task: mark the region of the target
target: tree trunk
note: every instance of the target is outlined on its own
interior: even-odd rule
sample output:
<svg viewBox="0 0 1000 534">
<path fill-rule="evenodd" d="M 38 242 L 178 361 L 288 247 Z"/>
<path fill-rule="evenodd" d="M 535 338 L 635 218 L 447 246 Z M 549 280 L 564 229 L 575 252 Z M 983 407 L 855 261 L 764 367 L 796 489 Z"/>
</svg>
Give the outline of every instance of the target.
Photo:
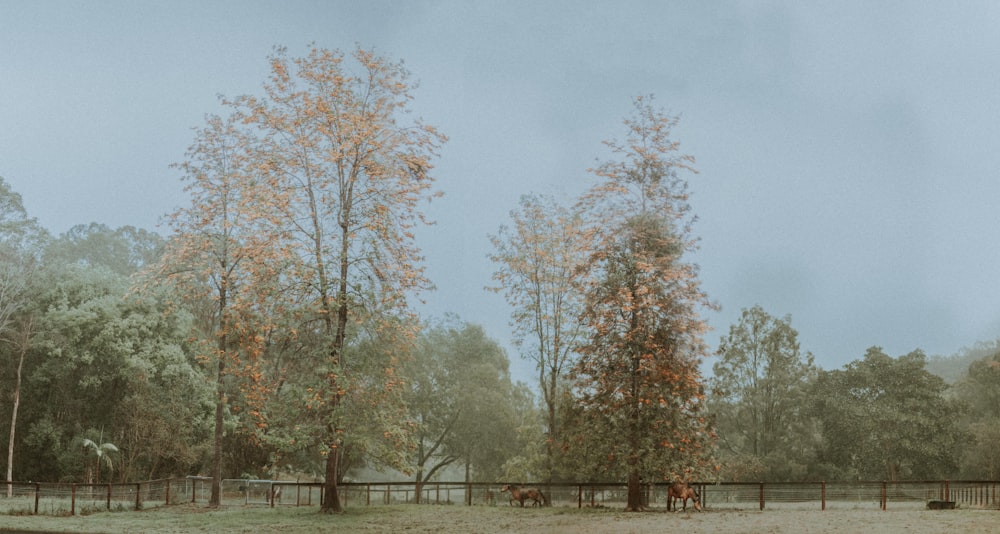
<svg viewBox="0 0 1000 534">
<path fill-rule="evenodd" d="M 211 492 L 209 504 L 210 507 L 217 507 L 221 506 L 222 458 L 223 450 L 222 444 L 223 440 L 224 405 L 226 401 L 224 392 L 222 388 L 223 375 L 225 364 L 220 355 L 219 369 L 217 380 L 217 394 L 213 443 L 212 478 Z"/>
<path fill-rule="evenodd" d="M 330 356 L 333 367 L 339 370 L 344 369 L 344 351 L 349 310 L 348 305 L 348 290 L 347 277 L 349 273 L 349 249 L 350 237 L 349 226 L 342 220 L 341 225 L 340 279 L 337 296 L 336 325 L 330 323 L 330 309 L 327 299 L 323 298 L 323 308 L 328 332 L 331 327 L 335 327 L 333 345 Z M 329 513 L 339 513 L 343 512 L 338 493 L 338 475 L 340 455 L 340 441 L 337 428 L 332 421 L 329 428 L 330 438 L 333 442 L 327 461 L 324 489 L 325 495 L 321 511 Z M 341 400 L 337 373 L 330 373 L 330 387 L 333 396 L 332 405 L 335 411 Z M 320 249 L 317 245 L 317 254 L 318 264 L 322 265 Z M 325 275 L 321 273 L 321 285 L 326 285 Z M 318 228 L 318 224 L 314 219 L 314 225 Z"/>
<path fill-rule="evenodd" d="M 637 467 L 632 467 L 629 472 L 627 490 L 627 502 L 626 511 L 643 511 L 641 479 L 639 471 Z"/>
<path fill-rule="evenodd" d="M 7 481 L 12 481 L 13 451 L 14 451 L 16 422 L 18 413 L 20 398 L 21 381 L 23 365 L 28 345 L 24 344 L 21 349 L 19 363 L 16 374 L 16 380 L 14 393 L 8 450 L 6 478 Z M 7 484 L 7 498 L 12 497 L 12 485 Z"/>
<path fill-rule="evenodd" d="M 338 492 L 338 475 L 340 450 L 338 444 L 331 445 L 326 464 L 326 476 L 324 484 L 324 497 L 321 511 L 327 513 L 342 513 L 342 509 Z"/>
<path fill-rule="evenodd" d="M 228 339 L 229 319 L 227 307 L 228 303 L 228 276 L 223 276 L 219 293 L 219 302 L 220 322 L 219 326 L 218 353 L 219 362 L 216 383 L 217 393 L 213 442 L 212 478 L 211 493 L 209 503 L 210 507 L 221 507 L 222 495 L 221 487 L 222 475 L 222 454 L 223 450 L 222 443 L 224 434 L 223 423 L 226 399 L 224 389 L 225 360 L 228 349 Z"/>
<path fill-rule="evenodd" d="M 548 433 L 546 447 L 546 483 L 551 484 L 553 479 L 555 448 L 555 441 L 558 437 L 556 425 L 556 412 L 557 382 L 558 378 L 554 369 L 550 369 L 550 377 L 549 394 L 546 399 L 548 412 Z"/>
<path fill-rule="evenodd" d="M 639 511 L 643 510 L 641 495 L 641 489 L 639 467 L 640 461 L 640 426 L 639 421 L 640 415 L 639 411 L 640 393 L 639 383 L 640 363 L 640 357 L 637 350 L 633 349 L 636 353 L 631 360 L 631 374 L 628 434 L 629 450 L 628 463 L 629 467 L 626 511 Z M 638 314 L 631 314 L 631 331 L 636 332 L 638 328 Z M 632 293 L 636 294 L 634 288 Z"/>
<path fill-rule="evenodd" d="M 417 468 L 415 476 L 415 489 L 414 504 L 420 504 L 420 496 L 422 488 L 423 472 L 423 465 L 424 459 L 423 452 L 422 439 L 419 449 L 420 466 Z"/>
</svg>

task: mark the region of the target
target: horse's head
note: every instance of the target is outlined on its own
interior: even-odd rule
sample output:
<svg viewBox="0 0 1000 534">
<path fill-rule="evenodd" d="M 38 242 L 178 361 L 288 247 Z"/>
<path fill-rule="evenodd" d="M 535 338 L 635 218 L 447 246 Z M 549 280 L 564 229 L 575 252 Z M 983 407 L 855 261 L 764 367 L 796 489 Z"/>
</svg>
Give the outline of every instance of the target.
<svg viewBox="0 0 1000 534">
<path fill-rule="evenodd" d="M 694 488 L 690 488 L 690 494 L 693 501 L 694 507 L 697 511 L 701 511 L 700 497 L 700 493 L 696 490 Z"/>
<path fill-rule="evenodd" d="M 510 491 L 510 486 L 507 484 L 506 484 L 502 486 L 500 490 L 501 493 L 504 492 Z"/>
</svg>

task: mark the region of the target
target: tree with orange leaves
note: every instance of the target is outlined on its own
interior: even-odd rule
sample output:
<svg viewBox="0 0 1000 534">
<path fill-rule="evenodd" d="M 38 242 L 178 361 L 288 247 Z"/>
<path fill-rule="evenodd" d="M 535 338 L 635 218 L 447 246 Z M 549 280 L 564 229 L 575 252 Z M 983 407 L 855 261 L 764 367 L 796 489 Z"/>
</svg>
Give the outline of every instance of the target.
<svg viewBox="0 0 1000 534">
<path fill-rule="evenodd" d="M 314 383 L 305 385 L 304 405 L 321 425 L 326 458 L 324 512 L 341 512 L 338 485 L 345 446 L 365 427 L 384 423 L 383 436 L 397 442 L 404 422 L 390 417 L 373 417 L 365 421 L 353 420 L 350 407 L 375 405 L 402 390 L 402 382 L 395 370 L 398 357 L 405 354 L 415 337 L 406 297 L 430 285 L 423 274 L 420 252 L 414 243 L 414 228 L 425 221 L 418 204 L 434 195 L 430 173 L 437 150 L 446 138 L 429 125 L 408 118 L 411 86 L 406 68 L 359 47 L 352 55 L 354 69 L 341 52 L 312 48 L 306 57 L 291 58 L 280 48 L 270 57 L 271 72 L 262 97 L 245 96 L 229 102 L 255 136 L 249 157 L 258 180 L 269 188 L 270 209 L 265 232 L 282 252 L 279 261 L 285 293 L 299 304 L 300 330 L 323 340 L 322 359 L 312 365 Z M 360 374 L 357 359 L 364 357 L 359 347 L 383 338 L 395 340 L 396 351 L 377 376 Z"/>
<path fill-rule="evenodd" d="M 589 243 L 581 230 L 582 220 L 578 212 L 559 205 L 550 196 L 526 195 L 521 198 L 520 209 L 511 213 L 513 227 L 503 226 L 491 240 L 496 250 L 489 256 L 498 266 L 492 277 L 498 284 L 493 290 L 503 293 L 512 310 L 511 323 L 518 346 L 522 348 L 524 357 L 534 361 L 546 412 L 546 479 L 551 480 L 555 466 L 555 444 L 560 441 L 559 403 L 566 388 L 566 374 L 573 362 L 573 350 L 584 332 L 578 320 L 581 309 L 581 296 L 572 286 L 588 250 Z"/>
<path fill-rule="evenodd" d="M 593 248 L 581 283 L 585 301 L 582 318 L 590 336 L 579 348 L 581 354 L 573 370 L 576 400 L 574 434 L 568 439 L 600 455 L 605 472 L 627 476 L 628 485 L 627 511 L 642 510 L 641 479 L 646 478 L 689 478 L 707 463 L 712 433 L 700 412 L 704 401 L 699 365 L 707 353 L 702 337 L 707 327 L 699 311 L 713 306 L 700 287 L 696 265 L 686 262 L 684 255 L 694 249 L 696 242 L 691 236 L 687 184 L 681 172 L 694 172 L 692 157 L 679 154 L 679 144 L 669 136 L 676 119 L 653 107 L 650 98 L 636 98 L 634 115 L 625 121 L 629 133 L 623 143 L 612 141 L 605 143 L 619 159 L 604 163 L 591 171 L 602 180 L 580 200 L 592 223 Z"/>
<path fill-rule="evenodd" d="M 263 308 L 265 303 L 280 293 L 273 289 L 277 274 L 269 270 L 267 258 L 276 254 L 269 238 L 262 230 L 271 198 L 266 188 L 259 187 L 248 164 L 248 149 L 252 143 L 246 132 L 239 128 L 238 116 L 225 117 L 209 116 L 204 127 L 196 131 L 196 139 L 187 152 L 188 160 L 178 165 L 187 181 L 186 190 L 193 198 L 190 207 L 179 209 L 171 215 L 170 222 L 176 233 L 156 272 L 159 281 L 175 284 L 191 309 L 200 310 L 200 359 L 207 365 L 215 365 L 216 395 L 212 484 L 209 506 L 220 506 L 221 497 L 224 415 L 231 407 L 230 391 L 226 383 L 226 376 L 236 376 L 254 383 L 259 381 L 258 369 L 262 350 L 260 332 L 270 329 Z M 242 387 L 244 391 L 259 391 L 258 386 Z M 261 401 L 260 397 L 240 399 L 245 402 Z"/>
</svg>

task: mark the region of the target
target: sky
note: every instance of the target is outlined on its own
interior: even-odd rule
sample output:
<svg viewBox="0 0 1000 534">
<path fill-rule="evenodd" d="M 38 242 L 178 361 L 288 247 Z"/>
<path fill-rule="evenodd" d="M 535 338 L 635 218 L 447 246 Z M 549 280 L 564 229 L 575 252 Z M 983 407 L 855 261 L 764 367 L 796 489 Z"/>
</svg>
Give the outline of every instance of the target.
<svg viewBox="0 0 1000 534">
<path fill-rule="evenodd" d="M 436 187 L 445 194 L 424 207 L 436 224 L 418 233 L 435 292 L 423 294 L 422 314 L 438 317 L 450 312 L 483 328 L 509 351 L 515 377 L 530 383 L 536 375 L 511 342 L 510 310 L 501 296 L 485 291 L 494 270 L 490 240 L 525 193 L 548 194 L 568 204 L 595 181 L 586 170 L 608 156 L 602 141 L 624 138 L 623 122 L 636 95 L 655 95 L 655 104 L 681 118 L 672 135 L 695 160 L 698 173 L 688 176 L 700 247 L 689 259 L 699 265 L 704 290 L 721 309 L 703 313 L 712 329 L 705 339 L 713 349 L 745 309 L 758 304 L 775 317 L 789 316 L 802 345 L 823 369 L 839 368 L 877 345 L 894 357 L 919 348 L 929 355 L 949 355 L 1000 334 L 1000 3 L 988 1 L 783 2 L 487 1 L 192 1 L 0 1 L 0 175 L 23 199 L 27 211 L 54 234 L 94 221 L 116 227 L 128 225 L 168 233 L 162 216 L 190 203 L 177 168 L 206 114 L 223 112 L 218 97 L 261 93 L 273 47 L 286 46 L 293 57 L 307 54 L 309 44 L 349 52 L 358 45 L 404 63 L 418 82 L 412 112 L 448 136 L 435 169 Z"/>
</svg>

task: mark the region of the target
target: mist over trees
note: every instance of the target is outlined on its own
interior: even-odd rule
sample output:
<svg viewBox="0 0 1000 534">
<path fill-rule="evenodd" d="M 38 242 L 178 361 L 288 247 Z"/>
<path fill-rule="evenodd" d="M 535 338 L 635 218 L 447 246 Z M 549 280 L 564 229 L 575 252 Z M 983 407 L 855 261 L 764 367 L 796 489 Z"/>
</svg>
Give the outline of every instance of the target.
<svg viewBox="0 0 1000 534">
<path fill-rule="evenodd" d="M 715 415 L 719 434 L 720 455 L 726 459 L 729 477 L 741 480 L 760 480 L 764 475 L 792 479 L 803 477 L 810 460 L 808 445 L 815 430 L 813 420 L 804 413 L 817 372 L 811 354 L 802 352 L 790 317 L 774 318 L 758 305 L 743 311 L 738 323 L 731 326 L 728 335 L 721 340 L 717 353 L 719 360 L 713 367 L 713 376 L 710 380 L 710 409 Z"/>
<path fill-rule="evenodd" d="M 412 305 L 433 281 L 426 279 L 415 229 L 424 224 L 423 203 L 436 196 L 432 171 L 445 135 L 409 114 L 412 84 L 403 65 L 360 48 L 349 54 L 317 48 L 296 59 L 278 48 L 268 60 L 271 72 L 260 93 L 221 100 L 227 116 L 208 115 L 177 168 L 191 203 L 169 215 L 169 236 L 137 228 L 82 224 L 53 237 L 25 211 L 21 197 L 0 177 L 0 413 L 7 479 L 62 482 L 131 481 L 198 474 L 213 477 L 211 504 L 218 505 L 223 478 L 292 478 L 321 480 L 326 487 L 325 511 L 339 512 L 338 483 L 377 476 L 423 484 L 436 480 L 531 482 L 594 481 L 628 482 L 628 509 L 642 510 L 640 484 L 672 480 L 705 481 L 889 480 L 1000 477 L 1000 342 L 980 344 L 952 358 L 929 358 L 919 351 L 893 356 L 874 346 L 840 369 L 822 370 L 800 341 L 792 318 L 753 304 L 711 350 L 705 340 L 707 314 L 717 307 L 701 287 L 698 266 L 690 260 L 698 245 L 687 179 L 697 176 L 693 157 L 684 153 L 673 133 L 680 123 L 648 97 L 634 98 L 620 138 L 605 142 L 611 155 L 590 170 L 590 188 L 578 198 L 563 199 L 527 192 L 490 240 L 495 271 L 486 283 L 509 303 L 516 355 L 512 355 L 470 317 L 421 318 Z M 511 356 L 534 363 L 537 381 L 526 385 L 511 378 Z"/>
</svg>

